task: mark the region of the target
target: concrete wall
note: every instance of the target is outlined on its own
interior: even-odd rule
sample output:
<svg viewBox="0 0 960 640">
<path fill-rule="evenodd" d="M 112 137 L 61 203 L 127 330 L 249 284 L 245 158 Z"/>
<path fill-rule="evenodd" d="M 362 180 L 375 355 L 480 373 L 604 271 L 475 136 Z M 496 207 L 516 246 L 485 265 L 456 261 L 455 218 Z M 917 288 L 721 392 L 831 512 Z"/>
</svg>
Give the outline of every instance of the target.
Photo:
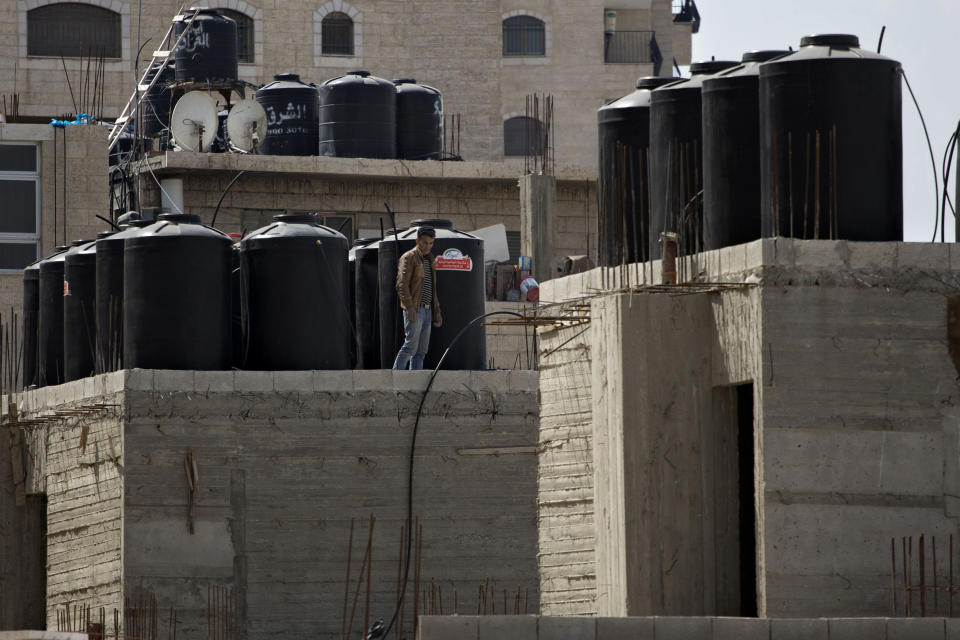
<svg viewBox="0 0 960 640">
<path fill-rule="evenodd" d="M 791 640 L 799 638 L 807 640 L 862 640 L 866 639 L 907 640 L 954 640 L 960 638 L 960 620 L 947 618 L 831 618 L 775 619 L 708 617 L 606 617 L 468 616 L 451 617 L 424 616 L 422 620 L 418 640 L 497 640 L 501 638 L 516 640 Z"/>
<path fill-rule="evenodd" d="M 413 77 L 442 90 L 447 114 L 462 114 L 461 151 L 466 159 L 503 161 L 503 119 L 524 113 L 525 96 L 535 92 L 555 97 L 555 141 L 558 161 L 594 165 L 596 157 L 596 108 L 631 91 L 636 77 L 652 73 L 652 64 L 604 64 L 603 59 L 604 2 L 593 0 L 573 4 L 556 0 L 458 0 L 422 0 L 403 2 L 364 0 L 318 2 L 263 0 L 212 0 L 206 5 L 233 8 L 254 18 L 254 63 L 240 65 L 239 78 L 259 85 L 270 80 L 275 73 L 293 72 L 316 84 L 352 69 L 367 69 L 384 78 Z M 26 57 L 26 10 L 44 3 L 38 0 L 5 1 L 0 8 L 0 94 L 20 93 L 21 114 L 46 117 L 76 112 L 66 78 L 68 74 L 75 94 L 86 71 L 80 59 L 66 59 L 65 66 L 58 58 Z M 139 43 L 151 38 L 143 56 L 158 46 L 180 4 L 166 0 L 142 6 L 125 0 L 89 0 L 122 14 L 123 58 L 106 62 L 104 82 L 104 113 L 107 118 L 117 117 L 133 90 L 134 57 Z M 654 29 L 665 63 L 662 72 L 669 75 L 673 56 L 682 64 L 688 63 L 691 35 L 673 24 L 669 0 L 653 0 L 646 19 L 627 26 L 634 29 Z M 506 57 L 502 56 L 502 19 L 515 13 L 530 13 L 545 21 L 547 33 L 546 56 Z M 333 9 L 351 14 L 355 23 L 355 56 L 321 56 L 319 48 L 320 19 Z"/>
<path fill-rule="evenodd" d="M 105 401 L 122 405 L 122 412 L 76 416 L 42 428 L 48 448 L 32 473 L 46 476 L 51 522 L 47 624 L 56 625 L 55 606 L 67 600 L 116 607 L 106 583 L 132 599 L 155 593 L 162 609 L 172 606 L 178 610 L 179 634 L 205 634 L 207 590 L 210 584 L 236 589 L 242 638 L 341 636 L 351 522 L 354 526 L 350 595 L 356 587 L 371 514 L 376 517 L 372 544 L 370 616 L 390 618 L 397 595 L 401 524 L 405 523 L 407 463 L 414 418 L 430 372 L 208 372 L 131 370 L 25 393 L 21 403 L 28 418 Z M 413 511 L 423 529 L 419 611 L 440 611 L 439 605 L 421 592 L 436 588 L 445 612 L 476 612 L 478 585 L 487 584 L 497 595 L 522 589 L 528 610 L 537 611 L 535 486 L 536 372 L 440 372 L 428 397 L 418 431 Z M 195 456 L 198 482 L 191 502 L 184 463 L 189 452 Z M 414 574 L 412 570 L 404 626 L 412 634 Z M 362 587 L 353 630 L 362 628 L 366 586 Z M 113 532 L 93 549 L 87 547 L 95 530 Z M 68 528 L 88 516 L 89 532 Z M 99 520 L 86 515 L 87 504 L 97 508 Z M 87 425 L 86 453 L 77 447 Z"/>
</svg>

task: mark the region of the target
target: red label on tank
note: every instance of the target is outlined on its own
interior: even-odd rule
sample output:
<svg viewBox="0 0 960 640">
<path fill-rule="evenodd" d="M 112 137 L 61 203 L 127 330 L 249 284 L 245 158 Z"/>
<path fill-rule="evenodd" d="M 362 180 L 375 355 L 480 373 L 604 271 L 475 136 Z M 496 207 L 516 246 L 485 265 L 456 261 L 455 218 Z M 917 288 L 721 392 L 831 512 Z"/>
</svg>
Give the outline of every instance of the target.
<svg viewBox="0 0 960 640">
<path fill-rule="evenodd" d="M 436 257 L 434 265 L 436 270 L 461 271 L 472 271 L 472 259 L 468 256 L 463 254 L 459 249 L 452 248 L 444 251 L 442 255 Z"/>
<path fill-rule="evenodd" d="M 64 280 L 63 291 L 63 296 L 67 296 L 71 295 L 68 281 Z"/>
</svg>

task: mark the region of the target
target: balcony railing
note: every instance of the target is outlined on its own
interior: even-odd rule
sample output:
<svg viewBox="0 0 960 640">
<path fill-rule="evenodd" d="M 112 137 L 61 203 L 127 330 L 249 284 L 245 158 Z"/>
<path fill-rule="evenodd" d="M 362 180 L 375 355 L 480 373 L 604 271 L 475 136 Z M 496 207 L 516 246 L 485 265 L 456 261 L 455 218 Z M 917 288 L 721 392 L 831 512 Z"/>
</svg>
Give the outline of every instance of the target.
<svg viewBox="0 0 960 640">
<path fill-rule="evenodd" d="M 609 63 L 656 63 L 657 59 L 662 59 L 654 36 L 655 32 L 651 30 L 644 31 L 621 31 L 604 33 L 604 62 Z"/>
</svg>

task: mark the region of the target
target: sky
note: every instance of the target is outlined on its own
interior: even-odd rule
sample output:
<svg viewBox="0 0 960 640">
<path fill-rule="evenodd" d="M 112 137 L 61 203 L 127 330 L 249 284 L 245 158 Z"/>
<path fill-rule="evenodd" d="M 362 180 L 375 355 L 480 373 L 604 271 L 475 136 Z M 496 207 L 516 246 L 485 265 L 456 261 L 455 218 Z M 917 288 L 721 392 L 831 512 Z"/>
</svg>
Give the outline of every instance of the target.
<svg viewBox="0 0 960 640">
<path fill-rule="evenodd" d="M 876 50 L 881 28 L 886 26 L 881 53 L 901 63 L 925 118 L 933 147 L 938 182 L 944 152 L 960 117 L 960 88 L 949 61 L 955 59 L 960 38 L 957 27 L 960 22 L 960 0 L 765 0 L 696 0 L 702 19 L 700 32 L 692 36 L 693 61 L 711 58 L 739 60 L 744 50 L 798 48 L 801 36 L 818 33 L 847 33 L 859 36 L 862 49 Z M 935 211 L 939 211 L 939 197 L 934 188 L 934 172 L 920 119 L 904 83 L 903 88 L 904 210 L 904 241 L 931 241 L 934 231 Z M 948 208 L 946 241 L 954 240 L 954 220 Z M 948 185 L 951 199 L 955 189 L 953 170 Z"/>
</svg>

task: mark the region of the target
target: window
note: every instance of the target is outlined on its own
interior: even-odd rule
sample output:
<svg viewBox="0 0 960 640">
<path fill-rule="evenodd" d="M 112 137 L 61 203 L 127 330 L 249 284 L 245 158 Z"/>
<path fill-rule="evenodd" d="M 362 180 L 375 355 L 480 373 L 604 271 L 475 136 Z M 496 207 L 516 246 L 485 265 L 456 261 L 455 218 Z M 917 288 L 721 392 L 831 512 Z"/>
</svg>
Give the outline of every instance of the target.
<svg viewBox="0 0 960 640">
<path fill-rule="evenodd" d="M 0 217 L 0 270 L 20 270 L 37 259 L 39 214 L 39 175 L 38 146 L 30 144 L 0 144 L 0 199 L 4 204 Z"/>
<path fill-rule="evenodd" d="M 237 37 L 238 59 L 239 63 L 254 63 L 254 22 L 252 18 L 241 12 L 229 9 L 216 9 L 216 13 L 234 20 L 237 24 Z"/>
<path fill-rule="evenodd" d="M 324 17 L 321 24 L 321 31 L 322 55 L 354 55 L 353 21 L 347 14 L 340 12 L 331 12 Z"/>
<path fill-rule="evenodd" d="M 121 58 L 121 17 L 119 13 L 96 6 L 78 3 L 56 3 L 35 8 L 27 11 L 27 52 L 29 56 L 80 57 L 102 54 L 107 58 Z"/>
<path fill-rule="evenodd" d="M 503 21 L 503 56 L 545 56 L 545 29 L 544 22 L 532 16 L 521 15 L 508 18 Z"/>
<path fill-rule="evenodd" d="M 541 155 L 543 151 L 542 123 L 538 120 L 524 116 L 518 116 L 505 120 L 504 125 L 504 156 L 513 156 Z"/>
</svg>

